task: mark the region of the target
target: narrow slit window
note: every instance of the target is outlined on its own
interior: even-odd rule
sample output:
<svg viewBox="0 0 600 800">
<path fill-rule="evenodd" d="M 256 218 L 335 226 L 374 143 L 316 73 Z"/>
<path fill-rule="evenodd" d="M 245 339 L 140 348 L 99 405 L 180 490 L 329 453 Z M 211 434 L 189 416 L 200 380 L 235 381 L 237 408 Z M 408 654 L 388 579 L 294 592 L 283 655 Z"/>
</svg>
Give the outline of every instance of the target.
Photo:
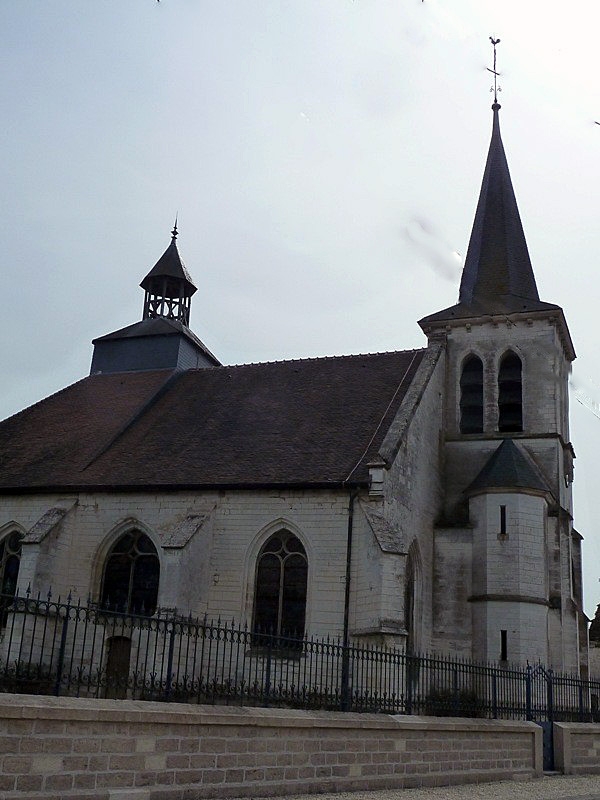
<svg viewBox="0 0 600 800">
<path fill-rule="evenodd" d="M 502 535 L 506 535 L 507 531 L 506 518 L 506 505 L 500 505 L 500 532 Z"/>
<path fill-rule="evenodd" d="M 498 376 L 498 405 L 499 417 L 498 428 L 500 432 L 518 432 L 523 430 L 522 407 L 522 364 L 520 359 L 514 352 L 508 352 L 501 360 Z"/>
<path fill-rule="evenodd" d="M 501 648 L 500 661 L 507 661 L 508 659 L 507 634 L 507 630 L 500 630 L 501 638 Z"/>
<path fill-rule="evenodd" d="M 466 360 L 463 366 L 460 381 L 460 433 L 483 433 L 483 363 L 478 357 L 473 355 Z"/>
</svg>

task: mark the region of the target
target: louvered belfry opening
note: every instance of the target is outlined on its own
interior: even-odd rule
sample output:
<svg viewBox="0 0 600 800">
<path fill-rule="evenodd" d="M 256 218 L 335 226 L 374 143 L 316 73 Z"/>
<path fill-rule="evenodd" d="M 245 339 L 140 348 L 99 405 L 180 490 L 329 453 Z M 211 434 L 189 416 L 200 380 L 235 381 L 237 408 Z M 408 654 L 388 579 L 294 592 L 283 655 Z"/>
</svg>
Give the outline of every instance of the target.
<svg viewBox="0 0 600 800">
<path fill-rule="evenodd" d="M 189 327 L 190 316 L 191 298 L 197 290 L 179 254 L 176 241 L 178 234 L 176 223 L 172 232 L 171 243 L 149 273 L 145 276 L 140 285 L 145 291 L 143 319 L 162 318 L 178 321 Z"/>
<path fill-rule="evenodd" d="M 510 351 L 501 359 L 498 376 L 498 408 L 499 412 L 498 427 L 499 432 L 518 432 L 523 430 L 522 399 L 522 365 L 521 360 L 514 352 Z"/>
<path fill-rule="evenodd" d="M 483 433 L 483 365 L 481 359 L 472 354 L 464 363 L 460 380 L 460 433 Z"/>
<path fill-rule="evenodd" d="M 183 282 L 172 278 L 162 276 L 149 280 L 145 294 L 143 319 L 160 317 L 179 321 L 189 327 L 191 297 L 185 295 L 185 286 Z"/>
</svg>

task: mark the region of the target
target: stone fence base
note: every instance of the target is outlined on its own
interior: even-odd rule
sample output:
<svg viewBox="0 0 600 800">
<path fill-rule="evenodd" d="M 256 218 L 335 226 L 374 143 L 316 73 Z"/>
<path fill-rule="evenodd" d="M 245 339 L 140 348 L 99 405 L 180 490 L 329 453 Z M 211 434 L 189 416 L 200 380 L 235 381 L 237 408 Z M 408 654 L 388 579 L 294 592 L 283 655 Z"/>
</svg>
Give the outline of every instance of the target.
<svg viewBox="0 0 600 800">
<path fill-rule="evenodd" d="M 228 707 L 197 706 L 128 701 L 0 695 L 0 800 L 32 800 L 37 797 L 47 800 L 188 800 L 199 798 L 257 797 L 296 793 L 427 786 L 531 777 L 541 774 L 541 728 L 533 723 Z"/>
<path fill-rule="evenodd" d="M 555 763 L 556 769 L 566 774 L 600 774 L 600 725 L 585 723 L 554 723 L 553 730 L 554 735 Z"/>
</svg>

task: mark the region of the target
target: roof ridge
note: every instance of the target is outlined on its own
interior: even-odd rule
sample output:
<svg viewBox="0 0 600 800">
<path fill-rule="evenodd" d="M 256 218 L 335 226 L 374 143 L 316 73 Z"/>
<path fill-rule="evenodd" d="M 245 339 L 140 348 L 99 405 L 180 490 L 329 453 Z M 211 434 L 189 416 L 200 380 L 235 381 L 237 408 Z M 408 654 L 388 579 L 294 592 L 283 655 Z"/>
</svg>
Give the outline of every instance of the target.
<svg viewBox="0 0 600 800">
<path fill-rule="evenodd" d="M 236 364 L 224 364 L 210 368 L 213 369 L 241 369 L 247 367 L 266 366 L 270 365 L 296 363 L 303 363 L 321 361 L 329 361 L 349 359 L 363 357 L 372 357 L 385 355 L 408 354 L 424 351 L 428 348 L 426 347 L 403 350 L 379 351 L 372 353 L 358 353 L 324 356 L 305 357 L 285 359 L 277 359 L 270 361 L 251 362 Z M 195 368 L 186 371 L 191 372 L 196 371 Z"/>
</svg>

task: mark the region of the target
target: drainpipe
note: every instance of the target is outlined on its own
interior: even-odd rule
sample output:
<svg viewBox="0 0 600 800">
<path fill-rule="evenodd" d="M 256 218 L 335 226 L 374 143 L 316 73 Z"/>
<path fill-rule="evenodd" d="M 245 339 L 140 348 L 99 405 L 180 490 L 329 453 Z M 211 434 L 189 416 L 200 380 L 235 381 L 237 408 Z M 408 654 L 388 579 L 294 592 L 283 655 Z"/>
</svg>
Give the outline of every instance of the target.
<svg viewBox="0 0 600 800">
<path fill-rule="evenodd" d="M 344 610 L 343 633 L 342 668 L 342 710 L 349 710 L 350 706 L 350 701 L 349 662 L 350 658 L 349 647 L 349 612 L 351 573 L 353 529 L 354 501 L 359 492 L 356 487 L 350 489 L 349 494 L 347 534 Z"/>
</svg>

